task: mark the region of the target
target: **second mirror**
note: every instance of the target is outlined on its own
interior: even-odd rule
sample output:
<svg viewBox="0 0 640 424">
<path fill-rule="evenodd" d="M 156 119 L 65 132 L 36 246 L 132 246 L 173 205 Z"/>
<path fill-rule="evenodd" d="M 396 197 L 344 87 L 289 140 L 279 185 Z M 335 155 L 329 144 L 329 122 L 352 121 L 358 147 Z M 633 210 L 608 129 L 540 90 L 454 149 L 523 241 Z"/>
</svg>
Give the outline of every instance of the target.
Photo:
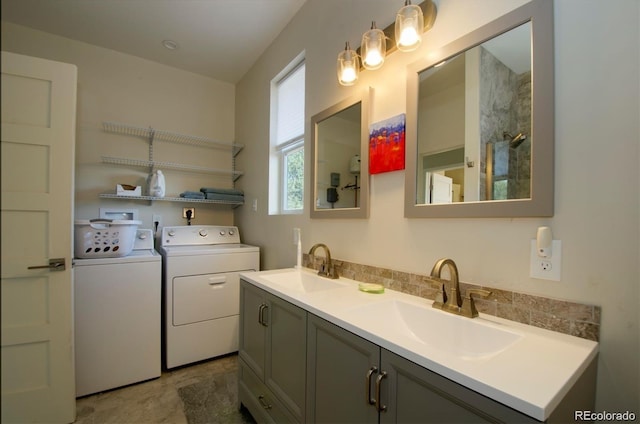
<svg viewBox="0 0 640 424">
<path fill-rule="evenodd" d="M 366 218 L 368 214 L 369 193 L 368 154 L 369 90 L 361 95 L 349 98 L 311 117 L 312 174 L 311 218 Z"/>
</svg>

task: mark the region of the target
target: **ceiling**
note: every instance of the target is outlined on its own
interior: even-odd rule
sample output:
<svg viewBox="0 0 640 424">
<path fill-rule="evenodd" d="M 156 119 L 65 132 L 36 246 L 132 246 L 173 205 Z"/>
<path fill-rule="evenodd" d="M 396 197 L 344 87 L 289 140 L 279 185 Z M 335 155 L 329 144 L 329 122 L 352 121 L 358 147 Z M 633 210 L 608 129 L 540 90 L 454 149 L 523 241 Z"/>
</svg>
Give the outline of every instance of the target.
<svg viewBox="0 0 640 424">
<path fill-rule="evenodd" d="M 1 0 L 2 20 L 136 56 L 231 83 L 237 83 L 293 17 L 306 0 Z M 178 44 L 178 49 L 170 50 L 163 46 L 163 40 L 170 40 Z"/>
</svg>

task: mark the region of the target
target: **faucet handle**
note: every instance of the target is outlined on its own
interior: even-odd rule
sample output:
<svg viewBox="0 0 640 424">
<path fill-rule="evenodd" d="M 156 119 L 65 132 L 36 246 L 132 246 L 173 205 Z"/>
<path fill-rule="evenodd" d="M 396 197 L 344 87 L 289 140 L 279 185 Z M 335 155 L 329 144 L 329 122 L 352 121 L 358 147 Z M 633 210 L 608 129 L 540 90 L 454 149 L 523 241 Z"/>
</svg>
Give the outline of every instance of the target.
<svg viewBox="0 0 640 424">
<path fill-rule="evenodd" d="M 487 290 L 481 289 L 466 289 L 465 295 L 463 303 L 460 310 L 461 314 L 467 317 L 473 318 L 478 316 L 478 311 L 477 311 L 473 297 L 473 294 L 483 298 L 490 296 L 492 292 Z"/>
</svg>

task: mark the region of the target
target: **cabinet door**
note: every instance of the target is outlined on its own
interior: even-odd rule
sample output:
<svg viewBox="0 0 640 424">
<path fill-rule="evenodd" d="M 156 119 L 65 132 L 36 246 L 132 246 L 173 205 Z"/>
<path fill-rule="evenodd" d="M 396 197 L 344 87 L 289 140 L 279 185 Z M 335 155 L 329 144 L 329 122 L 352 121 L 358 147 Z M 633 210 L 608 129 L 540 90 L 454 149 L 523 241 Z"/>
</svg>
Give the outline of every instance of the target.
<svg viewBox="0 0 640 424">
<path fill-rule="evenodd" d="M 267 323 L 267 344 L 265 371 L 265 384 L 302 423 L 304 417 L 305 403 L 305 388 L 307 311 L 274 296 L 267 294 L 268 303 Z"/>
<path fill-rule="evenodd" d="M 307 423 L 378 423 L 378 414 L 374 406 L 369 403 L 369 388 L 366 383 L 367 372 L 373 367 L 378 368 L 380 347 L 320 318 L 309 313 L 308 320 L 307 387 Z"/>
<path fill-rule="evenodd" d="M 240 290 L 240 328 L 239 355 L 255 373 L 260 380 L 264 380 L 265 372 L 266 327 L 263 324 L 265 317 L 267 304 L 266 303 L 265 292 L 244 281 L 241 281 Z"/>
<path fill-rule="evenodd" d="M 382 386 L 381 400 L 386 406 L 386 410 L 380 414 L 380 423 L 485 423 L 514 422 L 523 423 L 536 421 L 531 418 L 447 379 L 389 351 L 381 348 L 381 367 L 387 374 Z"/>
</svg>

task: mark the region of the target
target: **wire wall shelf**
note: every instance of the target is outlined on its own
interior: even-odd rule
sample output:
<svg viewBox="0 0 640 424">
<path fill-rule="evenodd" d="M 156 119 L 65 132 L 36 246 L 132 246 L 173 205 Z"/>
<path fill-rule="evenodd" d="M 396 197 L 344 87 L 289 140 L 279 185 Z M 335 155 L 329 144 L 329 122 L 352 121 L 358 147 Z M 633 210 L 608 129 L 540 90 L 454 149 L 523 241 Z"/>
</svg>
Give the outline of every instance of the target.
<svg viewBox="0 0 640 424">
<path fill-rule="evenodd" d="M 141 167 L 145 167 L 148 168 L 153 167 L 176 170 L 204 173 L 223 175 L 228 175 L 232 177 L 234 182 L 243 175 L 243 171 L 228 170 L 189 165 L 169 162 L 153 161 L 114 157 L 102 156 L 102 162 L 111 164 Z"/>
<path fill-rule="evenodd" d="M 202 147 L 226 149 L 230 149 L 234 157 L 245 147 L 242 144 L 223 142 L 203 137 L 174 133 L 169 131 L 140 127 L 127 124 L 112 122 L 103 122 L 103 129 L 108 132 L 116 133 L 140 137 L 150 140 L 158 140 L 181 144 L 186 144 L 194 146 Z"/>
<path fill-rule="evenodd" d="M 190 203 L 199 203 L 214 204 L 229 205 L 235 208 L 244 204 L 244 201 L 230 201 L 222 200 L 200 199 L 196 199 L 180 197 L 164 197 L 142 196 L 126 196 L 109 193 L 104 193 L 99 196 L 105 198 L 123 200 L 153 201 L 181 202 Z"/>
<path fill-rule="evenodd" d="M 202 137 L 179 134 L 166 131 L 113 122 L 103 122 L 103 131 L 144 138 L 149 144 L 149 153 L 148 160 L 144 160 L 129 158 L 102 156 L 102 163 L 148 168 L 150 173 L 156 168 L 208 174 L 213 174 L 231 177 L 234 184 L 244 173 L 235 169 L 236 155 L 245 147 L 239 144 L 222 142 Z M 153 156 L 155 140 L 165 141 L 199 147 L 223 149 L 231 152 L 231 169 L 222 169 L 162 161 L 155 161 Z M 210 204 L 229 205 L 235 208 L 244 204 L 244 200 L 227 200 L 197 199 L 181 197 L 126 196 L 119 195 L 114 193 L 104 193 L 99 195 L 102 198 L 123 200 L 176 202 Z"/>
</svg>

